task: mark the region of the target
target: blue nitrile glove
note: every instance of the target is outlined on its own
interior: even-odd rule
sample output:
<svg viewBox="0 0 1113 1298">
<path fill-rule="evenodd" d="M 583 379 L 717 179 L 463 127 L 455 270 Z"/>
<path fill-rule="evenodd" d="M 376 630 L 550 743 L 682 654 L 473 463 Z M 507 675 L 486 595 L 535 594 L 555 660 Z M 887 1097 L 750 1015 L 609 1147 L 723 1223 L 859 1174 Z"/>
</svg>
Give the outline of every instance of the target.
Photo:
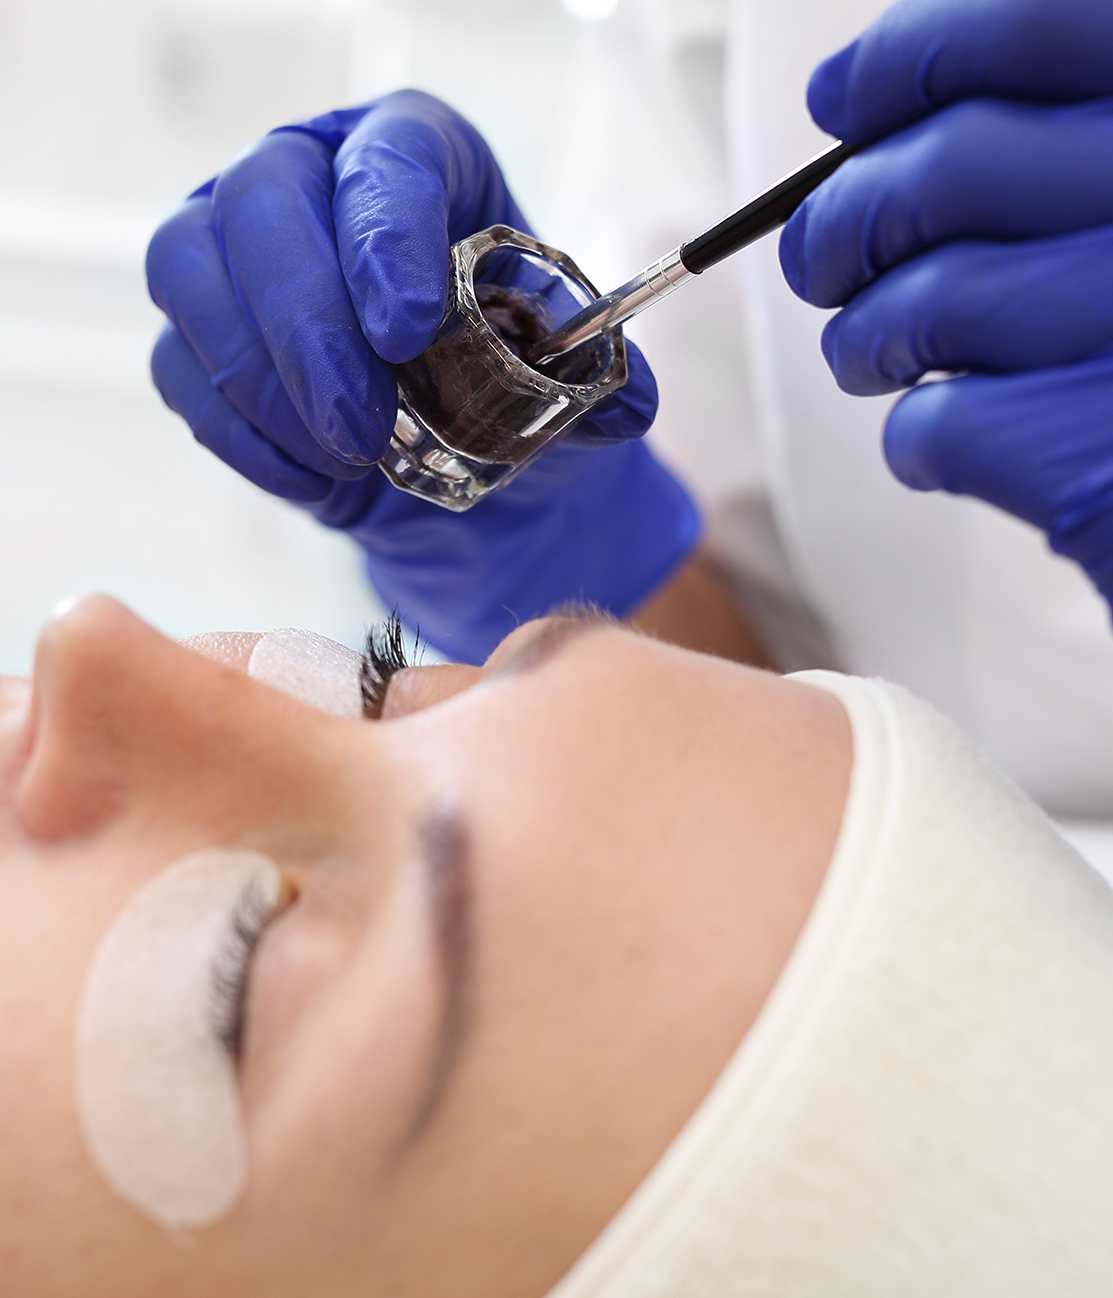
<svg viewBox="0 0 1113 1298">
<path fill-rule="evenodd" d="M 1113 5 L 1109 0 L 902 0 L 850 46 L 817 68 L 809 88 L 809 106 L 819 126 L 850 143 L 881 140 L 850 161 L 807 200 L 785 229 L 781 246 L 782 265 L 792 289 L 816 306 L 845 308 L 825 329 L 822 348 L 841 388 L 862 395 L 895 391 L 935 369 L 970 373 L 914 389 L 895 406 L 885 430 L 885 453 L 896 476 L 911 487 L 976 495 L 1048 531 L 1052 548 L 1080 562 L 1107 598 L 1113 601 L 1113 75 Z"/>
<path fill-rule="evenodd" d="M 591 600 L 623 616 L 660 584 L 695 545 L 699 514 L 684 490 L 637 439 L 650 427 L 656 408 L 656 383 L 638 350 L 627 342 L 630 379 L 622 390 L 590 411 L 553 450 L 506 488 L 459 515 L 396 490 L 374 466 L 385 450 L 396 416 L 395 364 L 415 357 L 431 342 L 444 313 L 451 243 L 498 222 L 529 231 L 484 140 L 463 118 L 432 97 L 410 90 L 269 134 L 195 195 L 156 233 L 147 256 L 151 295 L 171 320 L 156 345 L 151 370 L 166 402 L 186 419 L 199 441 L 260 487 L 309 508 L 323 523 L 349 532 L 366 549 L 369 578 L 383 597 L 440 649 L 460 660 L 480 661 L 516 623 L 572 599 Z"/>
</svg>

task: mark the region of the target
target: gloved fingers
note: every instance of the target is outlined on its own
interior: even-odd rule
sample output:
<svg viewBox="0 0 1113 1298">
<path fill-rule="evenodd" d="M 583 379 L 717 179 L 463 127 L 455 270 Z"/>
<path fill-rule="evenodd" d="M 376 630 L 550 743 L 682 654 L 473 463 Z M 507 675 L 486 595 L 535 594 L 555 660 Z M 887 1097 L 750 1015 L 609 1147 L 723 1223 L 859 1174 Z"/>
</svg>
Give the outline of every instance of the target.
<svg viewBox="0 0 1113 1298">
<path fill-rule="evenodd" d="M 334 456 L 360 467 L 375 463 L 383 452 L 396 418 L 396 385 L 392 369 L 373 352 L 360 328 L 339 263 L 332 220 L 332 154 L 325 144 L 307 132 L 285 131 L 265 137 L 220 175 L 212 195 L 214 229 L 236 296 L 252 329 L 263 341 L 295 409 L 315 440 Z"/>
<path fill-rule="evenodd" d="M 147 253 L 147 272 L 151 295 L 192 349 L 213 383 L 244 418 L 296 461 L 332 478 L 357 478 L 368 471 L 333 456 L 317 443 L 294 407 L 263 344 L 247 320 L 235 294 L 213 230 L 209 199 L 194 197 L 156 231 Z"/>
<path fill-rule="evenodd" d="M 908 387 L 932 370 L 970 370 L 1002 373 L 1071 364 L 1113 345 L 1113 226 L 1053 239 L 1001 245 L 965 242 L 947 245 L 896 268 L 859 293 L 823 330 L 823 352 L 841 388 L 854 395 L 874 395 Z"/>
<path fill-rule="evenodd" d="M 628 376 L 627 384 L 616 393 L 600 402 L 572 425 L 564 440 L 567 446 L 592 447 L 612 445 L 642 437 L 653 423 L 658 408 L 658 391 L 654 375 L 640 350 L 627 338 L 626 345 Z"/>
<path fill-rule="evenodd" d="M 448 285 L 450 244 L 497 222 L 525 229 L 524 219 L 510 196 L 489 147 L 469 123 L 438 100 L 417 91 L 404 91 L 384 97 L 367 113 L 339 148 L 334 161 L 335 187 L 333 209 L 340 260 L 363 330 L 379 355 L 396 364 L 413 358 L 430 344 L 443 315 Z"/>
<path fill-rule="evenodd" d="M 899 480 L 916 490 L 941 490 L 978 497 L 1047 531 L 1055 527 L 1057 518 L 1096 471 L 1113 463 L 1113 439 L 1108 412 L 1113 408 L 1113 356 L 1106 354 L 1078 364 L 1003 376 L 970 375 L 917 387 L 899 401 L 889 416 L 884 435 L 884 451 L 890 467 Z"/>
<path fill-rule="evenodd" d="M 327 112 L 310 119 L 276 128 L 269 134 L 277 134 L 291 132 L 309 135 L 321 142 L 332 155 L 336 152 L 359 123 L 380 101 L 373 100 L 366 103 Z"/>
<path fill-rule="evenodd" d="M 434 517 L 448 512 L 439 507 L 397 490 L 379 469 L 375 468 L 359 481 L 335 481 L 326 498 L 311 505 L 308 510 L 321 524 L 341 531 L 350 532 L 359 527 L 375 529 L 376 521 L 383 513 L 383 502 L 397 497 L 410 502 L 428 515 Z"/>
<path fill-rule="evenodd" d="M 411 360 L 431 344 L 443 317 L 447 298 L 449 274 L 449 243 L 447 229 L 447 198 L 440 179 L 384 141 L 362 149 L 356 166 L 351 160 L 338 172 L 335 205 L 337 237 L 343 271 L 365 335 L 382 358 L 396 364 Z"/>
<path fill-rule="evenodd" d="M 163 329 L 152 353 L 152 377 L 166 404 L 188 422 L 198 442 L 247 479 L 271 493 L 301 504 L 321 501 L 327 497 L 332 485 L 328 478 L 309 469 L 283 453 L 245 419 L 211 383 L 209 376 L 180 333 L 170 324 Z"/>
<path fill-rule="evenodd" d="M 1022 100 L 1075 101 L 1113 94 L 1113 7 L 1105 0 L 903 0 L 890 8 L 850 45 L 818 66 L 808 87 L 808 106 L 819 127 L 846 142 L 859 143 L 874 140 L 960 98 L 989 94 Z"/>
<path fill-rule="evenodd" d="M 889 268 L 943 243 L 961 238 L 1014 239 L 1046 237 L 1113 223 L 1113 174 L 1106 162 L 1113 147 L 1113 100 L 1103 100 L 1067 107 L 1045 107 L 991 100 L 970 100 L 947 108 L 849 160 L 803 203 L 787 225 L 781 239 L 781 263 L 790 286 L 799 296 L 819 307 L 839 306 Z"/>
<path fill-rule="evenodd" d="M 1081 479 L 1060 503 L 1047 537 L 1052 550 L 1074 560 L 1082 566 L 1106 599 L 1113 603 L 1113 465 L 1107 464 Z"/>
</svg>

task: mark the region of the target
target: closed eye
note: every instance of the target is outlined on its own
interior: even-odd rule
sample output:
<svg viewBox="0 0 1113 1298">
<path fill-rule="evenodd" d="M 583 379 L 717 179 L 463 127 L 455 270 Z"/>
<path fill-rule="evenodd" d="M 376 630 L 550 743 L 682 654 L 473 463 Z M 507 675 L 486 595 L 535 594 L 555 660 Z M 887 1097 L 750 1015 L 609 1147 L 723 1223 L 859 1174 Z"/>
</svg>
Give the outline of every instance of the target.
<svg viewBox="0 0 1113 1298">
<path fill-rule="evenodd" d="M 234 1060 L 240 1058 L 246 1021 L 246 1001 L 253 955 L 267 926 L 280 910 L 269 903 L 258 880 L 253 879 L 246 886 L 237 903 L 231 918 L 227 935 L 214 959 L 211 972 L 212 1024 L 214 1034 Z"/>
<path fill-rule="evenodd" d="M 419 631 L 415 630 L 412 649 L 407 652 L 404 630 L 398 613 L 395 609 L 386 620 L 375 625 L 369 630 L 360 670 L 360 683 L 363 718 L 375 720 L 380 718 L 391 678 L 402 669 L 420 664 L 422 656 Z"/>
</svg>

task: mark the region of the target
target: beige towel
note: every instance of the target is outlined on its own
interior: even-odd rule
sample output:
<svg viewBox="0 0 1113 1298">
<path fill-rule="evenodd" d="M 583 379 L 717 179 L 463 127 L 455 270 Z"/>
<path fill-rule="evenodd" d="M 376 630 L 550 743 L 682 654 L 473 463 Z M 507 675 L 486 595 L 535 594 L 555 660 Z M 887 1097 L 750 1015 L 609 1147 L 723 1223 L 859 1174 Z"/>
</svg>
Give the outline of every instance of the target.
<svg viewBox="0 0 1113 1298">
<path fill-rule="evenodd" d="M 1113 891 L 1063 842 L 1041 812 L 981 759 L 951 725 L 896 686 L 810 671 L 794 677 L 842 699 L 851 719 L 856 753 L 844 820 L 828 876 L 795 951 L 755 1025 L 699 1109 L 635 1194 L 550 1298 L 968 1298 L 1106 1298 L 1113 1293 Z"/>
</svg>

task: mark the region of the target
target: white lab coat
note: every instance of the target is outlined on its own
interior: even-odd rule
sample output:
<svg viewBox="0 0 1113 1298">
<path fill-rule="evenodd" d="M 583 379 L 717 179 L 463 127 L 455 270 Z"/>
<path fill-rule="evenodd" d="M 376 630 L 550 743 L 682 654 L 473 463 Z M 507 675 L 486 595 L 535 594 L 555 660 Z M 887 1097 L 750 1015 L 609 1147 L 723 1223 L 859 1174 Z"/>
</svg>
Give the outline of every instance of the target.
<svg viewBox="0 0 1113 1298">
<path fill-rule="evenodd" d="M 1075 566 L 1051 554 L 1039 533 L 976 501 L 908 492 L 891 477 L 880 454 L 880 431 L 893 398 L 855 399 L 838 392 L 817 345 L 826 316 L 793 298 L 780 276 L 774 237 L 712 271 L 629 326 L 657 371 L 663 396 L 655 443 L 693 486 L 708 511 L 710 542 L 775 657 L 788 669 L 825 665 L 904 684 L 955 720 L 995 762 L 1055 815 L 1113 821 L 1113 636 L 1107 607 Z M 807 116 L 804 97 L 808 74 L 820 59 L 845 44 L 885 7 L 879 0 L 622 0 L 613 18 L 588 28 L 555 23 L 556 6 L 535 0 L 452 0 L 450 25 L 436 20 L 437 0 L 378 1 L 413 24 L 409 79 L 451 98 L 488 133 L 535 226 L 608 288 L 814 154 L 827 142 Z M 496 60 L 502 85 L 486 74 Z"/>
</svg>

